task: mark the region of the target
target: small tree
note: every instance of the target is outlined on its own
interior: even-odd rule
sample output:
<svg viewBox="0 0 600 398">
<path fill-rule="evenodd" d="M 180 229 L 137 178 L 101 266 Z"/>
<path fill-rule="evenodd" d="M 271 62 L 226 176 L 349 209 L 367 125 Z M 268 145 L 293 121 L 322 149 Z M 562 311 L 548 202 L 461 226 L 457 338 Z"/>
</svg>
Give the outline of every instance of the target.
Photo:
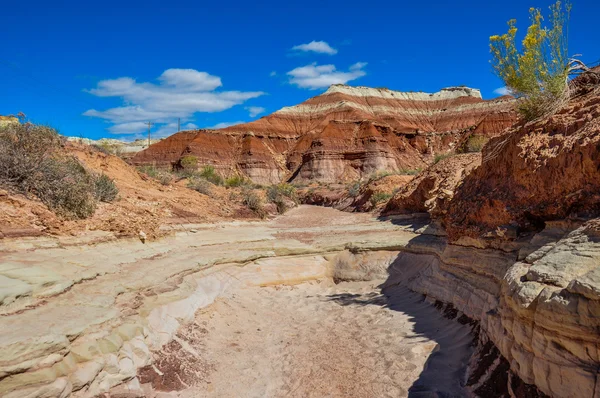
<svg viewBox="0 0 600 398">
<path fill-rule="evenodd" d="M 516 42 L 516 20 L 512 19 L 508 23 L 509 28 L 507 34 L 490 36 L 490 47 L 492 55 L 493 70 L 498 77 L 502 79 L 510 93 L 520 99 L 518 107 L 520 112 L 526 120 L 531 120 L 556 110 L 568 96 L 568 76 L 574 70 L 584 65 L 579 61 L 568 58 L 568 26 L 571 4 L 558 1 L 550 7 L 549 27 L 542 26 L 544 21 L 540 9 L 530 8 L 530 14 L 531 24 L 528 29 L 519 52 Z"/>
</svg>

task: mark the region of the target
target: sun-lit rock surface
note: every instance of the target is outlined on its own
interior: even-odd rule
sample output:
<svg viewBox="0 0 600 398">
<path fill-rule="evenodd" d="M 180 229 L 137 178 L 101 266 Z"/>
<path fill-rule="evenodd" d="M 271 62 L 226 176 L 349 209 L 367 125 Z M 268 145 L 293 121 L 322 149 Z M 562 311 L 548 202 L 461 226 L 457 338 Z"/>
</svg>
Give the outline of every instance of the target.
<svg viewBox="0 0 600 398">
<path fill-rule="evenodd" d="M 133 159 L 134 164 L 155 164 L 165 167 L 174 167 L 184 155 L 195 155 L 201 164 L 213 164 L 225 174 L 240 171 L 259 183 L 274 183 L 284 180 L 338 182 L 367 176 L 376 171 L 421 168 L 429 162 L 434 154 L 447 152 L 466 136 L 473 134 L 489 137 L 497 135 L 517 120 L 511 108 L 514 98 L 502 97 L 492 100 L 482 100 L 479 90 L 463 87 L 448 88 L 432 94 L 420 92 L 410 93 L 375 88 L 334 85 L 325 92 L 298 105 L 284 108 L 256 121 L 216 130 L 199 130 L 178 133 L 137 154 Z"/>
</svg>

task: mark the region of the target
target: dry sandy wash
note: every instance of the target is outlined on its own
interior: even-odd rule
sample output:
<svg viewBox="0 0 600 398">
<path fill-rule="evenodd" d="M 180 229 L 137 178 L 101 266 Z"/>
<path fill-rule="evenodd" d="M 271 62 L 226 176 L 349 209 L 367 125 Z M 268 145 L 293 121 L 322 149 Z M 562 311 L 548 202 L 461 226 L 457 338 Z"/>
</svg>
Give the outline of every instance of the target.
<svg viewBox="0 0 600 398">
<path fill-rule="evenodd" d="M 367 214 L 351 214 L 320 207 L 302 206 L 270 222 L 236 222 L 189 226 L 170 237 L 144 244 L 131 240 L 97 242 L 76 238 L 44 238 L 0 241 L 0 396 L 5 397 L 344 397 L 427 396 L 436 391 L 445 396 L 464 396 L 462 388 L 473 343 L 470 327 L 448 319 L 421 296 L 391 282 L 382 292 L 381 285 L 387 277 L 387 266 L 410 241 L 430 230 L 416 221 L 394 222 L 378 220 Z"/>
<path fill-rule="evenodd" d="M 196 386 L 172 396 L 191 398 L 200 396 L 221 397 L 399 397 L 421 393 L 439 391 L 448 396 L 464 396 L 461 388 L 473 338 L 469 328 L 445 318 L 420 296 L 405 289 L 391 289 L 389 298 L 380 294 L 376 284 L 367 282 L 323 283 L 245 289 L 217 302 L 197 315 L 194 323 L 180 335 L 202 359 Z M 197 371 L 198 363 L 185 364 L 187 376 Z"/>
</svg>

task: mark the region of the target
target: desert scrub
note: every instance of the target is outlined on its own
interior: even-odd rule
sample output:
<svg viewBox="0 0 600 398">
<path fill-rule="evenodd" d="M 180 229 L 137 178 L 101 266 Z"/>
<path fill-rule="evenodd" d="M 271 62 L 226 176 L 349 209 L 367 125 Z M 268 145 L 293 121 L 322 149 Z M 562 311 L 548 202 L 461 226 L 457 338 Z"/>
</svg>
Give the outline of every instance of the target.
<svg viewBox="0 0 600 398">
<path fill-rule="evenodd" d="M 113 180 L 104 174 L 102 174 L 94 177 L 94 195 L 97 200 L 103 202 L 110 202 L 114 201 L 117 197 L 119 191 L 116 185 Z"/>
<path fill-rule="evenodd" d="M 227 187 L 239 187 L 245 185 L 249 185 L 250 181 L 240 175 L 235 175 L 225 179 L 224 184 Z"/>
<path fill-rule="evenodd" d="M 105 141 L 100 141 L 99 143 L 95 144 L 92 145 L 92 147 L 101 152 L 105 154 L 111 155 L 120 156 L 123 154 L 122 147 L 122 145 Z"/>
<path fill-rule="evenodd" d="M 489 140 L 487 137 L 479 135 L 473 135 L 468 138 L 466 145 L 466 151 L 469 152 L 481 152 L 483 147 Z"/>
<path fill-rule="evenodd" d="M 210 182 L 215 185 L 223 185 L 224 181 L 222 177 L 218 174 L 217 173 L 213 165 L 208 165 L 206 166 L 205 166 L 200 170 L 198 174 L 199 176 L 204 178 Z"/>
<path fill-rule="evenodd" d="M 263 218 L 267 215 L 264 209 L 263 203 L 260 197 L 254 190 L 248 188 L 242 189 L 241 196 L 242 202 L 247 208 L 251 210 L 260 217 Z"/>
<path fill-rule="evenodd" d="M 433 164 L 436 164 L 440 162 L 440 161 L 450 157 L 454 155 L 454 153 L 448 152 L 450 153 L 436 154 L 434 158 Z"/>
<path fill-rule="evenodd" d="M 153 165 L 149 165 L 145 166 L 136 167 L 138 171 L 156 180 L 163 185 L 168 185 L 173 181 L 174 177 L 170 172 L 158 169 Z"/>
<path fill-rule="evenodd" d="M 391 194 L 383 192 L 376 192 L 371 196 L 369 200 L 372 206 L 374 207 L 378 204 L 385 201 L 389 200 L 392 196 Z"/>
<path fill-rule="evenodd" d="M 208 196 L 212 196 L 212 188 L 213 184 L 209 182 L 209 181 L 202 177 L 193 177 L 188 182 L 187 187 L 200 193 Z"/>
<path fill-rule="evenodd" d="M 0 186 L 28 195 L 32 194 L 38 197 L 46 206 L 57 214 L 70 219 L 87 218 L 93 214 L 96 206 L 94 177 L 90 174 L 76 158 L 67 155 L 62 147 L 62 141 L 56 130 L 46 126 L 27 124 L 10 124 L 0 128 Z"/>
<path fill-rule="evenodd" d="M 415 175 L 419 174 L 422 170 L 421 168 L 416 168 L 418 169 L 402 169 L 398 170 L 398 174 L 401 175 Z"/>
<path fill-rule="evenodd" d="M 495 35 L 490 37 L 490 48 L 494 73 L 502 80 L 510 93 L 519 99 L 517 107 L 523 118 L 528 121 L 532 120 L 553 112 L 561 106 L 569 98 L 568 87 L 569 75 L 577 71 L 588 70 L 581 61 L 568 57 L 568 28 L 571 6 L 570 2 L 562 3 L 558 0 L 550 9 L 549 22 L 548 26 L 544 26 L 544 19 L 540 9 L 530 8 L 530 25 L 519 48 L 516 39 L 517 28 L 515 19 L 508 21 L 508 32 L 502 35 Z"/>
<path fill-rule="evenodd" d="M 196 156 L 191 155 L 187 155 L 182 157 L 179 161 L 179 163 L 180 167 L 184 170 L 193 170 L 197 169 L 198 165 L 198 160 Z"/>
<path fill-rule="evenodd" d="M 94 213 L 96 206 L 94 177 L 88 173 L 77 159 L 70 157 L 52 159 L 46 163 L 46 169 L 36 178 L 34 192 L 40 199 L 44 203 L 57 214 L 70 219 L 82 219 L 90 217 Z"/>
<path fill-rule="evenodd" d="M 286 198 L 292 201 L 297 204 L 298 200 L 297 196 L 296 189 L 293 185 L 286 183 L 280 183 L 282 184 L 272 185 L 268 187 L 266 193 L 268 201 L 275 204 L 277 208 L 279 214 L 283 214 L 288 210 L 288 206 Z"/>
<path fill-rule="evenodd" d="M 348 195 L 353 198 L 355 198 L 359 196 L 361 188 L 361 183 L 358 181 L 355 182 L 349 185 L 348 190 Z"/>
</svg>

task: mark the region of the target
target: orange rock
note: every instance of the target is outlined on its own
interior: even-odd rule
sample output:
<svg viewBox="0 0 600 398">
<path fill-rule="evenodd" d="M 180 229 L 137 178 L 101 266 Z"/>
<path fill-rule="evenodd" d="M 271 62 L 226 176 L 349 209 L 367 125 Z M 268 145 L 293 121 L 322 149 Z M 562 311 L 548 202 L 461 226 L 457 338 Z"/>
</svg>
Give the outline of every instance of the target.
<svg viewBox="0 0 600 398">
<path fill-rule="evenodd" d="M 197 157 L 200 165 L 211 164 L 223 174 L 243 173 L 258 183 L 269 184 L 285 180 L 334 182 L 347 181 L 367 176 L 378 171 L 422 168 L 430 162 L 434 154 L 451 150 L 461 138 L 474 132 L 489 137 L 497 135 L 515 122 L 516 116 L 512 109 L 514 99 L 506 96 L 487 101 L 482 99 L 478 90 L 461 87 L 444 89 L 437 93 L 405 93 L 382 89 L 333 85 L 324 93 L 296 106 L 288 107 L 255 121 L 218 130 L 198 130 L 178 133 L 138 153 L 132 160 L 135 165 L 152 164 L 163 167 L 175 167 L 183 156 L 192 155 Z"/>
</svg>

